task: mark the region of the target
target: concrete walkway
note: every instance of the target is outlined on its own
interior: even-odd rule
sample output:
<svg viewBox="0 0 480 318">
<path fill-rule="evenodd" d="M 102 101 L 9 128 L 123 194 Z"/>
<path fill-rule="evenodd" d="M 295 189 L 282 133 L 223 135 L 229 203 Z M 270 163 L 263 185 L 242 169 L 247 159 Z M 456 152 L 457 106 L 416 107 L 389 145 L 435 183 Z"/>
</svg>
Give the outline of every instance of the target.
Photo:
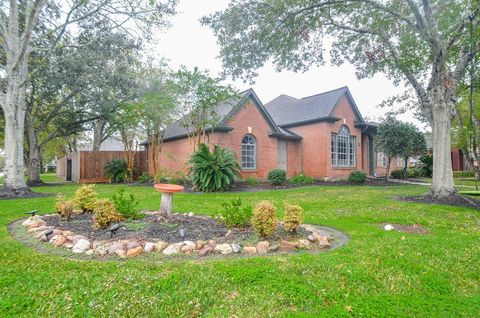
<svg viewBox="0 0 480 318">
<path fill-rule="evenodd" d="M 389 179 L 389 182 L 393 182 L 407 184 L 417 185 L 430 186 L 431 184 L 432 183 L 420 182 L 410 181 L 394 179 Z M 476 187 L 475 186 L 461 185 L 457 185 L 454 187 L 459 188 L 463 188 L 476 189 Z M 480 185 L 479 183 L 479 187 L 480 189 Z"/>
</svg>

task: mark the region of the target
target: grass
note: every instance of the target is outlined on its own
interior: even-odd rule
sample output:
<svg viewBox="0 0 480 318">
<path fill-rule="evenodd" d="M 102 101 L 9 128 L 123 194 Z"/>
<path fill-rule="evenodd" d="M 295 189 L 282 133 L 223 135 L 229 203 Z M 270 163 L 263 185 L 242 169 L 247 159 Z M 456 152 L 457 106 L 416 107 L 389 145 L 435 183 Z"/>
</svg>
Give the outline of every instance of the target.
<svg viewBox="0 0 480 318">
<path fill-rule="evenodd" d="M 56 173 L 45 173 L 40 175 L 40 177 L 43 182 L 50 183 L 69 183 L 69 182 L 59 178 L 56 175 Z M 3 176 L 0 176 L 0 184 L 3 184 L 4 178 Z M 28 177 L 25 177 L 25 181 L 27 178 Z"/>
<path fill-rule="evenodd" d="M 405 185 L 388 187 L 328 186 L 250 193 L 196 194 L 175 194 L 175 212 L 218 213 L 221 203 L 238 196 L 247 204 L 265 199 L 274 202 L 282 216 L 284 200 L 304 207 L 304 222 L 332 226 L 345 232 L 352 238 L 347 245 L 337 250 L 314 255 L 304 254 L 287 256 L 199 260 L 163 261 L 141 258 L 124 261 L 103 261 L 77 260 L 39 253 L 12 239 L 7 231 L 7 224 L 23 215 L 24 211 L 38 209 L 43 213 L 52 212 L 55 197 L 0 201 L 0 316 L 5 317 L 200 317 L 350 317 L 476 317 L 480 311 L 480 214 L 472 209 L 396 201 L 395 196 L 421 194 L 426 190 L 424 186 Z M 139 199 L 141 209 L 158 209 L 160 196 L 152 187 L 112 185 L 97 185 L 100 197 L 110 197 L 122 187 Z M 383 222 L 407 224 L 419 223 L 432 231 L 429 235 L 416 235 L 383 230 L 375 224 Z M 78 186 L 71 184 L 52 187 L 46 186 L 35 188 L 39 192 L 72 194 Z"/>
<path fill-rule="evenodd" d="M 454 178 L 454 182 L 457 187 L 461 189 L 463 186 L 474 187 L 475 187 L 477 183 L 480 189 L 480 181 L 475 182 L 475 178 L 471 177 L 463 177 L 459 178 Z M 429 183 L 433 182 L 431 178 L 422 178 L 423 182 Z"/>
</svg>

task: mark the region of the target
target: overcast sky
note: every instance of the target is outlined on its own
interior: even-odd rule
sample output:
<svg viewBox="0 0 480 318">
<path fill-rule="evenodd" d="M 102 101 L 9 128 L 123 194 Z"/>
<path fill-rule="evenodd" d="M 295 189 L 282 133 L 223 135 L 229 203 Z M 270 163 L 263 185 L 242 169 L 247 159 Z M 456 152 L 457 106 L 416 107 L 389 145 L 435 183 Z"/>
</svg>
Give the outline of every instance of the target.
<svg viewBox="0 0 480 318">
<path fill-rule="evenodd" d="M 267 65 L 258 71 L 259 75 L 253 85 L 239 81 L 231 82 L 237 89 L 242 90 L 252 87 L 264 104 L 281 94 L 285 94 L 299 98 L 316 94 L 344 86 L 348 86 L 363 116 L 377 121 L 387 110 L 377 107 L 382 101 L 402 91 L 402 87 L 396 87 L 382 75 L 378 75 L 371 79 L 357 80 L 355 76 L 355 68 L 351 65 L 346 64 L 340 67 L 327 65 L 311 69 L 305 73 L 297 73 L 286 71 L 277 73 L 271 65 Z M 217 57 L 220 51 L 212 31 L 208 28 L 201 25 L 199 19 L 203 16 L 213 13 L 226 7 L 229 0 L 180 0 L 179 7 L 179 14 L 172 19 L 172 27 L 155 35 L 154 55 L 159 58 L 163 57 L 170 60 L 170 65 L 174 70 L 183 64 L 190 68 L 197 66 L 201 69 L 208 69 L 214 77 L 221 71 L 221 62 Z M 410 114 L 401 115 L 401 119 L 413 122 L 422 127 Z"/>
</svg>

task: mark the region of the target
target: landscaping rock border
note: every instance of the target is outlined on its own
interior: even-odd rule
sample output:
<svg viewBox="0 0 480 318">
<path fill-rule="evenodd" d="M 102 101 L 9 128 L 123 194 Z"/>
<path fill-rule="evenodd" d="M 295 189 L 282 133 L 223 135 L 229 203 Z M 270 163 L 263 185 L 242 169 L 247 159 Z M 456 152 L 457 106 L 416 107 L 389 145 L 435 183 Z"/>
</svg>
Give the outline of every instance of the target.
<svg viewBox="0 0 480 318">
<path fill-rule="evenodd" d="M 122 258 L 133 258 L 145 253 L 161 253 L 165 256 L 186 255 L 204 257 L 217 254 L 225 256 L 230 255 L 264 255 L 278 253 L 290 253 L 300 251 L 314 252 L 334 249 L 344 245 L 348 242 L 348 236 L 337 230 L 329 227 L 307 224 L 301 226 L 311 234 L 304 239 L 272 241 L 265 240 L 254 244 L 241 245 L 237 243 L 218 243 L 214 240 L 205 241 L 199 240 L 195 242 L 191 241 L 183 241 L 170 243 L 159 240 L 155 241 L 139 240 L 113 240 L 93 241 L 84 236 L 49 225 L 45 220 L 45 216 L 34 215 L 28 218 L 15 221 L 9 227 L 12 237 L 16 236 L 11 226 L 21 223 L 19 227 L 24 229 L 27 235 L 44 244 L 50 244 L 55 247 L 64 249 L 78 255 L 82 254 L 96 258 L 105 258 L 111 256 L 116 256 Z"/>
</svg>

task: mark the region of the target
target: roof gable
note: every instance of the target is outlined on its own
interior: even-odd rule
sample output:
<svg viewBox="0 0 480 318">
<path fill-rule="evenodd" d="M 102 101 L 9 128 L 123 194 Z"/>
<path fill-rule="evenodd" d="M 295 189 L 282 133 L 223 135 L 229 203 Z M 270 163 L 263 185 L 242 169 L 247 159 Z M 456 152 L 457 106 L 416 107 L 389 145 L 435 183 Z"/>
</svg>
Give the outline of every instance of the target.
<svg viewBox="0 0 480 318">
<path fill-rule="evenodd" d="M 339 120 L 334 115 L 334 110 L 343 96 L 346 96 L 358 122 L 363 122 L 363 119 L 347 86 L 333 90 L 299 99 L 286 95 L 281 95 L 273 100 L 266 104 L 266 108 L 270 113 L 277 124 L 282 127 L 294 126 L 322 120 L 331 121 Z"/>
</svg>

